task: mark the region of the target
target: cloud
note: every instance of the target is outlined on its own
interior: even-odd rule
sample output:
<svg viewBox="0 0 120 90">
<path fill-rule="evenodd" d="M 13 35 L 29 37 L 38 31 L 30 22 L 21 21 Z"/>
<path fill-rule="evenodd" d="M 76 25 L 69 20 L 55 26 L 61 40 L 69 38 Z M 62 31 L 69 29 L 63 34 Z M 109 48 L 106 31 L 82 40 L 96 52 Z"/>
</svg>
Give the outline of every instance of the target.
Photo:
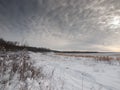
<svg viewBox="0 0 120 90">
<path fill-rule="evenodd" d="M 59 50 L 91 50 L 95 51 L 96 50 L 100 50 L 104 51 L 107 50 L 114 51 L 112 48 L 116 49 L 115 51 L 120 50 L 117 48 L 120 44 L 119 40 L 120 36 L 120 30 L 119 24 L 120 20 L 120 10 L 119 6 L 120 0 L 116 0 L 113 4 L 112 0 L 92 0 L 94 1 L 88 0 L 10 0 L 12 1 L 6 0 L 1 0 L 0 3 L 0 37 L 4 38 L 5 39 L 14 41 L 18 41 L 22 44 L 29 44 L 30 46 L 45 47 L 46 47 Z M 110 48 L 107 48 L 108 45 Z"/>
</svg>

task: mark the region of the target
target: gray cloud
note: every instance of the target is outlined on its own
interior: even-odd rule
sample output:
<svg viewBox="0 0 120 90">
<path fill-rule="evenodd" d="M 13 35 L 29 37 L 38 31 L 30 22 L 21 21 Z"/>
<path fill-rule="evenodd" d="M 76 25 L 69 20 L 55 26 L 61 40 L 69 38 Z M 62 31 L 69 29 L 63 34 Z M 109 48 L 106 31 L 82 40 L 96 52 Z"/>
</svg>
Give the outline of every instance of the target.
<svg viewBox="0 0 120 90">
<path fill-rule="evenodd" d="M 120 51 L 119 47 L 120 43 L 119 38 L 120 40 L 120 10 L 119 5 L 120 7 L 120 1 L 118 0 L 0 0 L 0 37 L 1 37 L 8 40 L 18 41 L 22 43 L 22 44 L 26 43 L 32 46 L 42 47 L 46 47 L 54 49 L 63 50 L 91 50 L 96 51 L 94 50 L 113 51 Z"/>
</svg>

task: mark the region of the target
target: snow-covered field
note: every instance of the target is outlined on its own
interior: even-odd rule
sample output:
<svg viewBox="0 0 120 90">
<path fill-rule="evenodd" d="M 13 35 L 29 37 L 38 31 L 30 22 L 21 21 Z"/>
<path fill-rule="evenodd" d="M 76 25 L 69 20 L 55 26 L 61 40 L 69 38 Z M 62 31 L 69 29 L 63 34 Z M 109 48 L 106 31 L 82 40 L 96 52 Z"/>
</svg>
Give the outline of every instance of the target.
<svg viewBox="0 0 120 90">
<path fill-rule="evenodd" d="M 120 90 L 120 61 L 112 61 L 112 63 L 110 63 L 106 61 L 97 61 L 91 58 L 75 57 L 66 56 L 56 55 L 53 53 L 37 53 L 29 52 L 30 57 L 30 61 L 33 65 L 33 67 L 37 69 L 42 68 L 41 73 L 43 73 L 43 76 L 35 78 L 26 78 L 25 82 L 17 80 L 17 73 L 11 81 L 11 84 L 6 83 L 4 86 L 4 89 L 3 88 L 3 84 L 0 85 L 0 90 L 116 90 Z M 27 88 L 21 89 L 20 89 L 22 85 L 23 86 Z M 1 75 L 0 78 L 1 81 L 3 76 Z M 29 73 L 30 75 L 30 72 Z"/>
<path fill-rule="evenodd" d="M 120 90 L 120 66 L 118 61 L 116 61 L 116 63 L 109 64 L 109 62 L 100 62 L 93 60 L 89 58 L 74 57 L 58 56 L 57 56 L 53 54 L 43 54 L 37 53 L 39 54 L 31 53 L 30 55 L 35 62 L 35 66 L 40 67 L 41 65 L 44 69 L 45 73 L 47 73 L 49 77 L 50 72 L 52 73 L 52 77 L 49 79 L 48 80 L 47 85 L 52 84 L 52 87 L 54 87 L 54 90 Z"/>
</svg>

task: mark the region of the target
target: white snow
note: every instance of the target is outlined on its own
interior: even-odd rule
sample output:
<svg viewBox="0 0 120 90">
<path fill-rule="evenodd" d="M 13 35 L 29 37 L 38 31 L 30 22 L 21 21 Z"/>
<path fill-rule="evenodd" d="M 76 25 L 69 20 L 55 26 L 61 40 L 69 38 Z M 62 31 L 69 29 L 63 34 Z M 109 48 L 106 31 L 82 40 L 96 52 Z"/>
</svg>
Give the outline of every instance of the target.
<svg viewBox="0 0 120 90">
<path fill-rule="evenodd" d="M 53 54 L 49 54 L 31 53 L 30 55 L 32 59 L 35 63 L 35 66 L 38 67 L 43 67 L 44 75 L 45 73 L 47 77 L 50 77 L 46 79 L 48 81 L 47 85 L 53 88 L 51 89 L 53 90 L 120 90 L 120 67 L 119 62 L 116 64 L 112 64 L 101 62 L 96 61 L 90 58 L 73 57 L 65 56 L 60 56 Z M 48 90 L 50 89 L 45 89 Z"/>
<path fill-rule="evenodd" d="M 20 76 L 18 72 L 17 72 L 11 76 L 12 77 L 10 81 L 7 82 L 9 83 L 3 84 L 1 82 L 4 80 L 8 80 L 10 77 L 10 72 L 12 67 L 11 66 L 13 61 L 18 62 L 20 62 L 19 59 L 22 60 L 21 57 L 21 52 L 15 53 L 16 56 L 14 57 L 17 57 L 17 61 L 13 60 L 9 60 L 10 54 L 13 55 L 15 54 L 11 52 L 10 53 L 5 55 L 7 60 L 6 59 L 5 65 L 8 66 L 8 67 L 5 73 L 4 74 L 0 72 L 0 86 L 0 90 L 120 90 L 120 61 L 112 61 L 112 63 L 107 62 L 103 61 L 97 61 L 92 58 L 75 57 L 67 56 L 57 55 L 53 53 L 37 53 L 29 52 L 30 57 L 30 61 L 28 59 L 27 62 L 31 62 L 35 69 L 35 70 L 39 70 L 40 67 L 41 69 L 41 73 L 44 75 L 40 77 L 32 78 L 28 77 L 25 81 L 20 81 L 19 78 Z M 31 76 L 32 72 L 29 70 L 28 72 L 24 73 L 25 75 L 23 76 Z M 0 60 L 3 61 L 4 59 L 1 54 Z M 20 65 L 22 64 L 17 64 Z"/>
</svg>

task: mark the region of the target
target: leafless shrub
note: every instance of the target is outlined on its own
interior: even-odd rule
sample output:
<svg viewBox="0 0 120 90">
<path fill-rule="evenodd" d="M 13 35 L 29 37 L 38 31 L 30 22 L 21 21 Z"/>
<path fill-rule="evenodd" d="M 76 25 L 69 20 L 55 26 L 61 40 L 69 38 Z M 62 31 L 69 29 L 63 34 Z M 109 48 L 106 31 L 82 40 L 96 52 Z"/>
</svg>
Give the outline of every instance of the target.
<svg viewBox="0 0 120 90">
<path fill-rule="evenodd" d="M 17 75 L 19 81 L 23 82 L 27 82 L 25 81 L 29 78 L 32 79 L 43 78 L 45 77 L 43 73 L 42 74 L 42 69 L 41 67 L 37 69 L 37 68 L 33 66 L 33 64 L 30 60 L 30 58 L 27 51 L 21 51 L 17 52 L 11 53 L 8 52 L 0 54 L 0 84 L 4 86 L 9 83 L 10 85 L 11 83 L 11 82 L 17 73 L 18 77 Z M 26 84 L 25 86 L 20 88 L 23 88 L 19 90 L 28 90 L 24 87 L 26 87 Z M 6 89 L 2 89 L 3 90 L 4 90 Z M 1 89 L 0 87 L 0 90 L 1 90 Z"/>
</svg>

